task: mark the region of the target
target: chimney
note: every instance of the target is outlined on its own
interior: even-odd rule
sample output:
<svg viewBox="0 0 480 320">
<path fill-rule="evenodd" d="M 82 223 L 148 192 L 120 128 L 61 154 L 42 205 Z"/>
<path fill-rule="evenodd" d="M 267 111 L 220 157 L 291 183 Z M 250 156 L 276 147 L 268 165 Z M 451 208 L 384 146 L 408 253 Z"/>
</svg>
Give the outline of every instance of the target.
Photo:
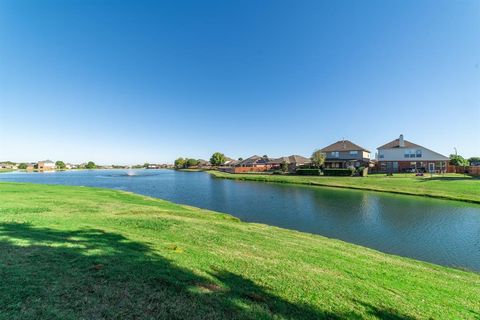
<svg viewBox="0 0 480 320">
<path fill-rule="evenodd" d="M 399 137 L 399 147 L 403 147 L 401 148 L 405 147 L 404 138 L 402 133 Z"/>
</svg>

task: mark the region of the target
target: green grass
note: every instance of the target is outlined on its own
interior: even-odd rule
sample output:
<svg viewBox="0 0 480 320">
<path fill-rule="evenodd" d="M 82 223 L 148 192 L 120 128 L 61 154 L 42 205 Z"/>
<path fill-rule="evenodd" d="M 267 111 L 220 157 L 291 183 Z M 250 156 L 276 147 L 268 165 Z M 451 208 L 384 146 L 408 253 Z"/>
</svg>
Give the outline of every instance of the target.
<svg viewBox="0 0 480 320">
<path fill-rule="evenodd" d="M 480 317 L 480 274 L 444 267 L 386 254 L 340 241 L 259 224 L 243 223 L 231 216 L 113 190 L 78 187 L 54 186 L 0 182 L 0 319 L 304 319 L 472 319 Z"/>
<path fill-rule="evenodd" d="M 458 174 L 452 174 L 417 177 L 412 174 L 399 174 L 392 176 L 387 176 L 383 174 L 374 175 L 370 175 L 366 177 L 328 177 L 322 176 L 318 177 L 310 176 L 280 175 L 272 175 L 266 174 L 262 175 L 240 174 L 233 174 L 215 171 L 209 171 L 209 173 L 218 178 L 254 181 L 284 183 L 348 188 L 366 190 L 414 195 L 431 197 L 480 203 L 480 179 Z"/>
</svg>

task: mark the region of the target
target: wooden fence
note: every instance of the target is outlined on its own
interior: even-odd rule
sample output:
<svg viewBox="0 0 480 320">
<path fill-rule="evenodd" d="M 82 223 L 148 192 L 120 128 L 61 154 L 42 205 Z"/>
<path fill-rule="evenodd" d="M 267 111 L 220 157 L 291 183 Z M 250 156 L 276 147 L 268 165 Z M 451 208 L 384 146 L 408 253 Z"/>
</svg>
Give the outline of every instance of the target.
<svg viewBox="0 0 480 320">
<path fill-rule="evenodd" d="M 449 165 L 448 168 L 448 172 L 455 173 L 466 174 L 474 176 L 480 176 L 480 166 L 457 166 Z"/>
</svg>

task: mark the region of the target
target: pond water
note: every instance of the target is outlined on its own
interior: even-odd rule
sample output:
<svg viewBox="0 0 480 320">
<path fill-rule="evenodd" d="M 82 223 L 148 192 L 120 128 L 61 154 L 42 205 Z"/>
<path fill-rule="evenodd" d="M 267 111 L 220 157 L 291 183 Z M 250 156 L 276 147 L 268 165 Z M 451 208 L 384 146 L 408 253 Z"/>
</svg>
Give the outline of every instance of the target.
<svg viewBox="0 0 480 320">
<path fill-rule="evenodd" d="M 231 214 L 245 221 L 262 223 L 321 235 L 338 239 L 376 249 L 381 251 L 444 265 L 480 271 L 480 205 L 436 199 L 352 190 L 216 179 L 208 174 L 201 172 L 180 172 L 172 170 L 87 170 L 49 173 L 25 173 L 17 172 L 0 174 L 0 181 L 11 181 L 100 187 L 124 190 L 172 201 Z"/>
</svg>

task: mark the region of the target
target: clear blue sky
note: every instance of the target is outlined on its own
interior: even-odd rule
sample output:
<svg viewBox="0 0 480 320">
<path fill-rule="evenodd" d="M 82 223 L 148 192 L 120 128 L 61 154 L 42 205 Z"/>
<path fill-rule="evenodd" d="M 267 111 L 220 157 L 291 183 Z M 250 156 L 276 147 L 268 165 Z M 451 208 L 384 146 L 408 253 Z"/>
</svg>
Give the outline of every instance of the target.
<svg viewBox="0 0 480 320">
<path fill-rule="evenodd" d="M 266 154 L 272 157 L 293 154 L 310 155 L 313 150 L 345 138 L 372 150 L 404 133 L 406 139 L 448 155 L 455 147 L 465 156 L 480 156 L 480 1 L 420 1 L 416 0 L 382 1 L 106 1 L 47 1 L 1 0 L 0 5 L 0 160 L 33 161 L 47 158 L 72 162 L 94 161 L 101 164 L 115 163 L 172 162 L 177 156 L 207 158 L 216 150 L 234 158 Z"/>
</svg>

